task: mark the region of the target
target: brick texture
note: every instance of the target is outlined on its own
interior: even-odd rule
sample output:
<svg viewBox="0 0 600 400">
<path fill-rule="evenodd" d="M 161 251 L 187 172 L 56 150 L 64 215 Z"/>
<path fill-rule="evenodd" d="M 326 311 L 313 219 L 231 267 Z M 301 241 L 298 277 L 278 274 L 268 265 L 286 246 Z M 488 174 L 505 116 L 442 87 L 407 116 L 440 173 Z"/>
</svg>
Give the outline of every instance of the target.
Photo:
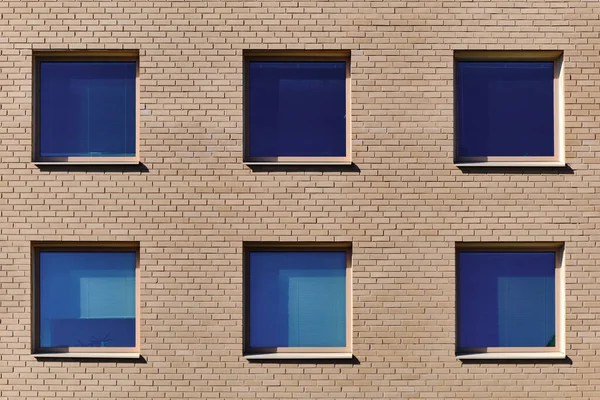
<svg viewBox="0 0 600 400">
<path fill-rule="evenodd" d="M 216 399 L 467 399 L 596 399 L 600 388 L 600 317 L 600 245 L 600 143 L 596 137 L 600 123 L 600 3 L 593 1 L 145 1 L 1 1 L 0 12 L 0 399 Z M 453 166 L 453 51 L 469 49 L 564 50 L 567 168 L 463 170 Z M 353 362 L 249 362 L 242 357 L 242 241 L 334 241 L 353 243 Z M 548 361 L 462 362 L 455 359 L 455 241 L 552 241 L 565 242 L 567 362 Z M 31 356 L 31 290 L 30 242 L 44 240 L 139 241 L 141 250 L 142 354 L 146 362 L 108 361 L 40 361 Z M 354 168 L 249 168 L 242 163 L 242 90 L 243 52 L 248 49 L 351 50 L 352 86 L 352 139 Z M 47 50 L 139 49 L 141 95 L 140 156 L 146 169 L 110 167 L 41 169 L 32 164 L 32 51 Z"/>
</svg>

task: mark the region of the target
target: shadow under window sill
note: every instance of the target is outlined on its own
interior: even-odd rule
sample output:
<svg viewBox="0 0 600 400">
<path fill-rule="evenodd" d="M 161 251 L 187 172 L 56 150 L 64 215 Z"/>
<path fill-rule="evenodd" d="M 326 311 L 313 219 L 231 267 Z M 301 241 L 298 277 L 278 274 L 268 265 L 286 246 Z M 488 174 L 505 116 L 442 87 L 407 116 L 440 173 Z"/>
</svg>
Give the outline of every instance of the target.
<svg viewBox="0 0 600 400">
<path fill-rule="evenodd" d="M 99 162 L 39 162 L 35 161 L 32 163 L 42 171 L 52 171 L 67 172 L 71 171 L 92 172 L 134 172 L 147 173 L 149 170 L 146 165 L 138 161 Z"/>
<path fill-rule="evenodd" d="M 32 354 L 33 357 L 41 361 L 56 361 L 75 360 L 104 361 L 112 361 L 135 362 L 145 362 L 145 359 L 138 353 L 118 353 L 114 352 L 106 353 L 100 353 L 96 352 L 94 353 L 40 353 Z"/>
<path fill-rule="evenodd" d="M 570 360 L 564 352 L 529 352 L 531 353 L 523 352 L 515 352 L 513 353 L 483 353 L 461 354 L 456 355 L 456 359 L 462 362 L 473 363 L 482 363 L 523 362 L 564 362 Z"/>
<path fill-rule="evenodd" d="M 360 173 L 360 168 L 355 163 L 351 162 L 244 162 L 244 165 L 251 169 L 254 172 L 351 172 Z"/>
<path fill-rule="evenodd" d="M 249 363 L 267 363 L 290 364 L 302 364 L 306 363 L 315 364 L 348 364 L 357 365 L 361 362 L 351 353 L 269 353 L 267 354 L 246 354 L 243 356 Z"/>
<path fill-rule="evenodd" d="M 560 162 L 536 163 L 512 163 L 499 162 L 495 163 L 455 163 L 454 165 L 464 173 L 487 174 L 542 174 L 558 175 L 561 174 L 574 174 L 574 170 L 567 164 Z"/>
</svg>

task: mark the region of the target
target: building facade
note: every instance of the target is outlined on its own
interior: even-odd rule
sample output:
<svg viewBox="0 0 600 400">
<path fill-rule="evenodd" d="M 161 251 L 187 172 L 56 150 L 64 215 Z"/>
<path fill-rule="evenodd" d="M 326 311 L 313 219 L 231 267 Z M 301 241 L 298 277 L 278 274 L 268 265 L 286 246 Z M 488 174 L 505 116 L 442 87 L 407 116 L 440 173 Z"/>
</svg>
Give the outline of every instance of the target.
<svg viewBox="0 0 600 400">
<path fill-rule="evenodd" d="M 159 1 L 4 1 L 0 5 L 0 399 L 90 398 L 207 399 L 549 398 L 596 399 L 600 375 L 598 302 L 600 201 L 598 196 L 600 100 L 600 3 L 585 1 L 505 2 Z M 278 133 L 297 132 L 278 142 Z"/>
</svg>

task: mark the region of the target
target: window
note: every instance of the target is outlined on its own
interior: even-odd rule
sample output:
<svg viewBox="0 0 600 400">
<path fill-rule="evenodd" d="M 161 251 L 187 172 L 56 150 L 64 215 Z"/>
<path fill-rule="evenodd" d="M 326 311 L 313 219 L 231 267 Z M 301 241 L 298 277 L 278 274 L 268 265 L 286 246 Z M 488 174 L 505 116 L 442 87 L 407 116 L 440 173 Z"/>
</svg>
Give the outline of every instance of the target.
<svg viewBox="0 0 600 400">
<path fill-rule="evenodd" d="M 133 162 L 137 160 L 137 127 L 138 123 L 137 76 L 137 56 L 126 53 L 116 56 L 108 56 L 95 52 L 78 54 L 68 53 L 43 52 L 35 56 L 36 89 L 35 104 L 35 147 L 34 161 L 39 162 L 75 162 L 92 163 Z"/>
<path fill-rule="evenodd" d="M 347 56 L 343 57 L 336 56 L 298 57 L 290 56 L 276 57 L 270 56 L 253 55 L 245 58 L 245 151 L 244 158 L 246 162 L 297 162 L 301 163 L 322 162 L 349 162 L 351 158 L 350 141 L 350 98 L 349 61 Z"/>
<path fill-rule="evenodd" d="M 245 324 L 245 345 L 246 355 L 282 353 L 283 357 L 305 356 L 310 353 L 312 357 L 336 357 L 351 356 L 351 338 L 350 249 L 346 247 L 313 245 L 292 247 L 255 245 L 246 248 L 245 255 L 246 313 Z"/>
<path fill-rule="evenodd" d="M 137 353 L 139 348 L 139 310 L 138 267 L 139 251 L 135 245 L 101 245 L 95 244 L 74 246 L 61 244 L 35 244 L 34 249 L 35 299 L 35 325 L 36 330 L 34 350 L 36 354 L 79 353 Z"/>
<path fill-rule="evenodd" d="M 564 313 L 562 309 L 564 292 L 563 286 L 562 247 L 556 244 L 520 244 L 506 245 L 464 244 L 457 247 L 458 278 L 457 282 L 458 302 L 458 354 L 496 353 L 499 359 L 504 357 L 515 358 L 527 353 L 536 353 L 539 358 L 541 353 L 564 353 L 563 334 Z"/>
<path fill-rule="evenodd" d="M 455 158 L 458 163 L 478 163 L 495 165 L 494 163 L 537 165 L 564 163 L 562 78 L 561 69 L 562 58 L 560 52 L 456 52 L 456 129 Z"/>
</svg>

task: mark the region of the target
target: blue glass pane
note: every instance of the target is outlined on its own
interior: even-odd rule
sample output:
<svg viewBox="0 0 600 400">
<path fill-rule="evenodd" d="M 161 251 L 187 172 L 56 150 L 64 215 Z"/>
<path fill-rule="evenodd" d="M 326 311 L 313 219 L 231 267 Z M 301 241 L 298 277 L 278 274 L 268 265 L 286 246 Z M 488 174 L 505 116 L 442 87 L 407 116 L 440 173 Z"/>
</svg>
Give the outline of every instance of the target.
<svg viewBox="0 0 600 400">
<path fill-rule="evenodd" d="M 42 251 L 40 255 L 40 276 L 39 289 L 40 317 L 40 347 L 135 347 L 136 329 L 136 295 L 135 284 L 136 252 L 54 252 Z"/>
<path fill-rule="evenodd" d="M 346 252 L 251 252 L 249 256 L 250 260 L 250 309 L 250 347 L 257 348 L 284 347 L 346 347 Z"/>
<path fill-rule="evenodd" d="M 40 156 L 46 157 L 89 156 L 135 156 L 136 146 L 136 62 L 53 62 L 47 61 L 40 64 Z"/>
<path fill-rule="evenodd" d="M 459 346 L 463 348 L 507 347 L 546 347 L 554 343 L 555 327 L 555 252 L 472 252 L 466 251 L 459 254 Z"/>
<path fill-rule="evenodd" d="M 458 122 L 458 157 L 509 156 L 554 156 L 554 62 L 458 62 L 458 90 L 457 94 Z"/>
<path fill-rule="evenodd" d="M 304 156 L 346 156 L 346 62 L 251 62 L 249 69 L 249 153 L 251 157 Z"/>
</svg>

